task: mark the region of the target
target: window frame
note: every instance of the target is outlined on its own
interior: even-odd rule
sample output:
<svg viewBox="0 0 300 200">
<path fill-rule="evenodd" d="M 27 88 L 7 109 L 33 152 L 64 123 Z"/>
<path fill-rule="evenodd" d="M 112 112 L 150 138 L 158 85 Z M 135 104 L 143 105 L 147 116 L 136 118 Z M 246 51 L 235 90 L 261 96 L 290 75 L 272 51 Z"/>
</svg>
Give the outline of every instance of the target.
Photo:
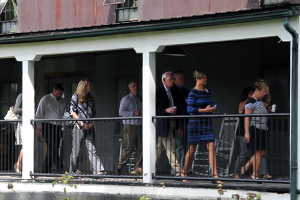
<svg viewBox="0 0 300 200">
<path fill-rule="evenodd" d="M 5 95 L 9 95 L 8 98 L 8 102 L 6 102 L 0 101 L 0 108 L 1 110 L 0 117 L 3 119 L 6 113 L 10 107 L 15 105 L 15 103 L 16 99 L 19 94 L 18 89 L 19 86 L 17 81 L 6 81 L 8 82 L 3 81 L 5 82 L 0 82 L 0 91 L 3 95 L 5 93 L 2 90 L 3 87 L 6 86 L 9 92 Z M 15 94 L 12 94 L 13 93 Z"/>
<path fill-rule="evenodd" d="M 116 22 L 122 22 L 131 21 L 135 21 L 139 19 L 138 12 L 138 0 L 124 0 L 126 1 L 122 4 L 117 4 L 115 7 L 116 13 L 115 11 L 116 15 Z M 130 10 L 134 10 L 137 14 L 137 17 L 135 18 L 131 18 L 129 17 L 128 19 L 122 18 L 124 19 L 119 20 L 120 12 L 122 11 L 126 11 L 128 12 L 128 16 L 129 16 Z M 130 5 L 131 4 L 133 5 Z"/>
<path fill-rule="evenodd" d="M 4 6 L 2 10 L 0 10 L 0 23 L 2 22 L 13 21 L 17 21 L 18 19 L 18 9 L 17 0 L 7 0 L 5 4 L 4 2 Z"/>
</svg>

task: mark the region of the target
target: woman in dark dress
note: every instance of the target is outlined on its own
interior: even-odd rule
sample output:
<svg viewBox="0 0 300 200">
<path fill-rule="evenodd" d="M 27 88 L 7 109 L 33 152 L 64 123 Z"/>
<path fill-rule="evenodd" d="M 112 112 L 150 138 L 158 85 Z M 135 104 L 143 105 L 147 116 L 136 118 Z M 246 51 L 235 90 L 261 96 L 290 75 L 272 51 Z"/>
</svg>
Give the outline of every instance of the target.
<svg viewBox="0 0 300 200">
<path fill-rule="evenodd" d="M 212 178 L 218 178 L 216 159 L 216 150 L 214 142 L 214 136 L 212 120 L 211 118 L 190 118 L 188 126 L 188 138 L 190 146 L 185 158 L 185 162 L 184 169 L 181 176 L 187 176 L 189 164 L 193 157 L 196 150 L 197 144 L 207 144 L 207 148 L 209 153 L 209 163 L 211 167 L 212 173 Z M 205 73 L 195 70 L 193 77 L 196 81 L 196 85 L 190 92 L 188 98 L 187 106 L 187 110 L 190 115 L 208 115 L 215 112 L 216 108 L 212 107 L 213 101 L 209 90 L 205 88 L 207 82 L 207 78 Z M 223 184 L 223 181 L 214 181 L 212 183 Z M 183 180 L 184 183 L 189 183 L 189 180 Z"/>
</svg>

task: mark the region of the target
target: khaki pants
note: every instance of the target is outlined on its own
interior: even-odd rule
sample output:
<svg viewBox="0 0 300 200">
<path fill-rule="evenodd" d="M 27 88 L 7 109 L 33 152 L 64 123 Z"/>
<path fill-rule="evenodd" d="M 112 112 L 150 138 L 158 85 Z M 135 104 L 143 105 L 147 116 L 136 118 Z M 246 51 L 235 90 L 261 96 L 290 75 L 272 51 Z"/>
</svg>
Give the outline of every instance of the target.
<svg viewBox="0 0 300 200">
<path fill-rule="evenodd" d="M 156 168 L 157 170 L 157 166 L 161 158 L 162 153 L 166 150 L 166 152 L 169 162 L 174 170 L 176 176 L 180 174 L 182 170 L 179 162 L 176 156 L 175 151 L 175 141 L 173 136 L 174 126 L 174 122 L 170 121 L 170 128 L 169 133 L 167 137 L 163 137 L 159 136 L 157 141 L 156 150 Z"/>
<path fill-rule="evenodd" d="M 124 136 L 126 147 L 123 149 L 121 157 L 118 164 L 118 169 L 121 169 L 123 165 L 124 166 L 134 150 L 135 148 L 136 150 L 135 158 L 134 160 L 135 164 L 135 168 L 142 168 L 142 158 L 143 154 L 142 143 L 142 126 L 140 125 L 130 125 L 124 124 Z"/>
</svg>

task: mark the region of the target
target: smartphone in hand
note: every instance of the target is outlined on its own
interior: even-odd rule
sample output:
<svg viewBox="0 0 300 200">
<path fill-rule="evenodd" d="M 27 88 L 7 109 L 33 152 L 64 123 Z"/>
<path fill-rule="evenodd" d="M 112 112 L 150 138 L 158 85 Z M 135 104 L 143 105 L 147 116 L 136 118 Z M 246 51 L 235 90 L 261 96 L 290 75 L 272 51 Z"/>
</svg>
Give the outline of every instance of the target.
<svg viewBox="0 0 300 200">
<path fill-rule="evenodd" d="M 217 106 L 217 105 L 216 103 L 213 107 L 212 105 L 212 108 L 216 108 Z"/>
</svg>

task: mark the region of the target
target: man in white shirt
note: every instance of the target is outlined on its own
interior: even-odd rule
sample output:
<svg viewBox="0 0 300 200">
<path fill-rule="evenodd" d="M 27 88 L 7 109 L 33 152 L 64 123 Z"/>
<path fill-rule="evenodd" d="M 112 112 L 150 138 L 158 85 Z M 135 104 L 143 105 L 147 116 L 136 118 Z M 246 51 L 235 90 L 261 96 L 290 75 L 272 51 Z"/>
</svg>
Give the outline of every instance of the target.
<svg viewBox="0 0 300 200">
<path fill-rule="evenodd" d="M 64 173 L 62 164 L 58 156 L 59 144 L 61 138 L 62 128 L 60 122 L 52 121 L 47 122 L 37 123 L 38 136 L 44 135 L 43 136 L 47 145 L 47 153 L 45 157 L 45 160 L 43 164 L 43 173 L 51 173 L 52 164 L 54 163 L 56 167 L 60 173 Z M 40 100 L 36 113 L 35 118 L 38 119 L 60 119 L 63 115 L 66 105 L 65 101 L 61 97 L 64 90 L 63 86 L 61 84 L 57 84 L 53 86 L 53 92 L 45 96 Z"/>
<path fill-rule="evenodd" d="M 130 119 L 126 120 L 123 120 L 124 128 L 124 137 L 126 145 L 122 152 L 122 154 L 117 167 L 116 166 L 115 172 L 117 175 L 121 175 L 121 169 L 126 163 L 135 148 L 136 149 L 135 160 L 134 159 L 135 165 L 135 171 L 140 172 L 142 171 L 142 153 L 143 155 L 142 146 L 142 119 Z M 122 98 L 120 105 L 119 111 L 119 115 L 125 117 L 136 117 L 142 115 L 142 104 L 141 99 L 138 95 L 138 86 L 137 82 L 133 81 L 128 84 L 130 93 Z"/>
</svg>

